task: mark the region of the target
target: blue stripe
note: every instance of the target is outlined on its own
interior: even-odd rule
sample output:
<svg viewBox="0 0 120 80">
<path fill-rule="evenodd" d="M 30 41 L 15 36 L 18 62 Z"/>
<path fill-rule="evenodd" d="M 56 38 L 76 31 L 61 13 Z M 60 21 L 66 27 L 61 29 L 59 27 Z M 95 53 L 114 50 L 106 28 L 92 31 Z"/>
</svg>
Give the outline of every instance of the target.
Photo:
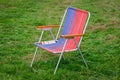
<svg viewBox="0 0 120 80">
<path fill-rule="evenodd" d="M 61 31 L 63 31 L 62 34 L 62 35 L 69 34 L 70 31 L 72 27 L 72 23 L 73 23 L 76 12 L 76 10 L 71 9 L 73 8 L 68 8 L 68 10 L 67 14 L 66 19 L 63 30 Z"/>
</svg>

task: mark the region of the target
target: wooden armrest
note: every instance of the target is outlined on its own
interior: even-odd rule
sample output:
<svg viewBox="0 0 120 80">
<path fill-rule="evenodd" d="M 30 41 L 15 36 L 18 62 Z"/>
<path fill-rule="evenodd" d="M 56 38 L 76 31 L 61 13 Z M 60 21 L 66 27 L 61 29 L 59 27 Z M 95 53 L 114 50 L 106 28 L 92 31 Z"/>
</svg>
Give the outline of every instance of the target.
<svg viewBox="0 0 120 80">
<path fill-rule="evenodd" d="M 47 29 L 56 28 L 60 26 L 58 25 L 48 25 L 46 26 L 37 26 L 37 29 Z"/>
<path fill-rule="evenodd" d="M 68 39 L 80 36 L 84 36 L 86 34 L 72 34 L 68 35 L 61 35 L 61 38 L 68 38 Z"/>
</svg>

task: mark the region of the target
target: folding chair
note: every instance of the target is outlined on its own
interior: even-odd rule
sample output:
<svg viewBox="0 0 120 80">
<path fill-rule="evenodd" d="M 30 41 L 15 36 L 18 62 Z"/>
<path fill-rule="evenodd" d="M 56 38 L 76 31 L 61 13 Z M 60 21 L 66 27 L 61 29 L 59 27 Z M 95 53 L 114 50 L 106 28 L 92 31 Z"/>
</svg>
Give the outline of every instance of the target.
<svg viewBox="0 0 120 80">
<path fill-rule="evenodd" d="M 60 27 L 56 25 L 40 26 L 39 26 L 36 28 L 42 30 L 42 32 L 40 36 L 39 41 L 34 44 L 37 46 L 35 51 L 34 56 L 31 63 L 31 68 L 32 66 L 34 61 L 38 48 L 39 47 L 48 51 L 55 54 L 60 53 L 60 56 L 57 63 L 55 68 L 54 73 L 55 74 L 58 68 L 60 61 L 63 56 L 64 51 L 65 52 L 74 51 L 78 50 L 82 58 L 84 63 L 85 63 L 86 67 L 88 67 L 87 63 L 79 47 L 80 47 L 81 42 L 85 32 L 90 16 L 90 13 L 87 11 L 71 7 L 69 7 L 66 9 L 61 22 Z M 43 41 L 41 41 L 43 33 L 45 32 L 43 31 L 50 31 L 50 33 L 54 40 L 50 41 L 41 42 Z M 54 39 L 54 36 L 51 30 L 53 30 L 51 29 L 56 27 L 59 27 L 58 34 L 57 32 L 56 39 Z M 62 27 L 62 25 L 63 25 L 62 34 L 63 35 L 61 35 L 59 40 L 57 40 L 58 38 L 58 36 Z M 64 25 L 62 24 L 64 23 Z"/>
</svg>

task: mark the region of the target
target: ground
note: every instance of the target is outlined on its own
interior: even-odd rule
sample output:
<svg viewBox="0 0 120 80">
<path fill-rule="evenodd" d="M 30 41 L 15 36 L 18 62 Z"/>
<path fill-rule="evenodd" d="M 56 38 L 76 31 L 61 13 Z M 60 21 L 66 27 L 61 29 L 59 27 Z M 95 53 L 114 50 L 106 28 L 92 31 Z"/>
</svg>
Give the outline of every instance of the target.
<svg viewBox="0 0 120 80">
<path fill-rule="evenodd" d="M 120 80 L 120 26 L 120 0 L 65 0 L 0 0 L 0 80 Z M 36 26 L 41 25 L 56 24 L 60 24 L 61 19 L 67 6 L 71 6 L 83 9 L 90 11 L 91 15 L 90 21 L 89 22 L 88 27 L 86 30 L 86 35 L 83 39 L 82 43 L 81 44 L 81 49 L 84 55 L 87 60 L 89 67 L 89 69 L 86 68 L 83 63 L 82 60 L 77 52 L 70 52 L 69 54 L 65 54 L 65 60 L 62 60 L 56 75 L 53 75 L 53 71 L 54 69 L 59 56 L 57 55 L 50 54 L 50 53 L 41 49 L 39 49 L 38 54 L 36 58 L 32 69 L 30 66 L 30 63 L 32 59 L 35 49 L 34 42 L 38 41 L 39 35 L 41 31 L 36 30 Z M 48 35 L 48 37 L 46 37 L 48 34 L 47 32 L 44 34 L 45 38 L 42 40 L 46 40 L 51 39 Z M 54 33 L 58 32 L 55 28 Z"/>
</svg>

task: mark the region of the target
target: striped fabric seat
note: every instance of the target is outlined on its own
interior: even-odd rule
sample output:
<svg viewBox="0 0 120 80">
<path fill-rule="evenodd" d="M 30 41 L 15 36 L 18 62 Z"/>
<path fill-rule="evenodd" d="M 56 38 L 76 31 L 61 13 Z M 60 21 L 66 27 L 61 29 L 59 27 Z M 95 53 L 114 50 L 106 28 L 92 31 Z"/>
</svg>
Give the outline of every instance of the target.
<svg viewBox="0 0 120 80">
<path fill-rule="evenodd" d="M 66 17 L 64 24 L 62 32 L 62 35 L 78 34 L 83 34 L 84 29 L 85 27 L 86 21 L 88 17 L 88 12 L 83 10 L 77 9 L 70 7 L 69 6 L 65 19 Z M 48 44 L 42 44 L 36 43 L 35 45 L 40 47 L 50 52 L 55 53 L 60 53 L 62 51 L 65 41 L 65 39 L 64 38 L 60 38 L 56 43 Z M 74 41 L 74 39 L 69 39 L 66 44 L 64 51 L 64 52 L 73 51 L 77 50 L 77 47 Z M 75 39 L 78 45 L 79 43 L 80 45 L 81 39 L 81 37 L 75 37 Z"/>
</svg>

